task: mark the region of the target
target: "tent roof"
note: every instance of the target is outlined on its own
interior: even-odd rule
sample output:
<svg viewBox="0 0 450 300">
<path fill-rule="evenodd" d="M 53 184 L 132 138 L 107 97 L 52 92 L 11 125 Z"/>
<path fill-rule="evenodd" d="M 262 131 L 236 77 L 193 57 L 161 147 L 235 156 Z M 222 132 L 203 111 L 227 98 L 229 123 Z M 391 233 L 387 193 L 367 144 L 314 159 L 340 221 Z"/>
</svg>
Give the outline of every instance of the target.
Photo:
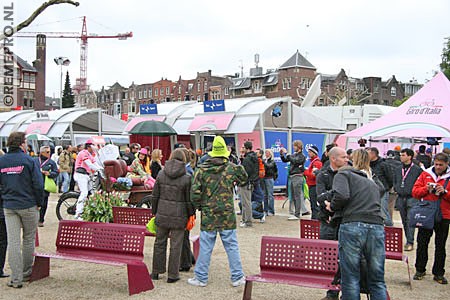
<svg viewBox="0 0 450 300">
<path fill-rule="evenodd" d="M 39 128 L 43 134 L 48 134 L 53 137 L 61 137 L 72 122 L 73 131 L 84 132 L 98 132 L 98 109 L 72 108 L 49 111 L 29 111 L 21 113 L 5 112 L 0 114 L 0 123 L 5 120 L 0 130 L 0 137 L 7 137 L 13 130 L 32 131 Z M 127 124 L 123 121 L 108 115 L 102 113 L 102 132 L 113 133 L 121 133 Z"/>
<path fill-rule="evenodd" d="M 405 137 L 412 138 L 437 137 L 450 138 L 450 101 L 450 82 L 441 71 L 436 76 L 421 88 L 418 92 L 396 109 L 380 118 L 363 126 L 345 134 L 344 137 Z"/>
</svg>

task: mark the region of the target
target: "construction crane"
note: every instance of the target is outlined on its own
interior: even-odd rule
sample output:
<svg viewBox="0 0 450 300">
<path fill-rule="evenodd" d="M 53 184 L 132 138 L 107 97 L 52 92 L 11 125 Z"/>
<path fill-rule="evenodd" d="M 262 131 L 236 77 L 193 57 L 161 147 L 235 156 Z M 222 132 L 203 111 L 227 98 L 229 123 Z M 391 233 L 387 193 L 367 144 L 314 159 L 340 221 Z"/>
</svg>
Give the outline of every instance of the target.
<svg viewBox="0 0 450 300">
<path fill-rule="evenodd" d="M 83 19 L 81 34 L 77 32 L 19 32 L 14 35 L 17 37 L 30 37 L 34 38 L 38 34 L 45 34 L 47 38 L 75 38 L 81 40 L 80 49 L 80 77 L 76 79 L 76 83 L 73 90 L 77 95 L 87 90 L 87 59 L 88 39 L 97 38 L 116 38 L 120 40 L 125 40 L 128 38 L 133 36 L 133 33 L 131 32 L 113 35 L 87 34 L 86 16 L 84 16 Z"/>
</svg>

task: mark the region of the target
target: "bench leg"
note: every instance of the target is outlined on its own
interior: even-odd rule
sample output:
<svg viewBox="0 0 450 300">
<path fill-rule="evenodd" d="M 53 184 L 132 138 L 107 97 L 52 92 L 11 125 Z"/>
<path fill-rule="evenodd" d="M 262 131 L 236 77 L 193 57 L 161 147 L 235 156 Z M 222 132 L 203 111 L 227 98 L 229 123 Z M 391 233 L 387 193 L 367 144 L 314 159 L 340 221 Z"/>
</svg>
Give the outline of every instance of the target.
<svg viewBox="0 0 450 300">
<path fill-rule="evenodd" d="M 246 279 L 245 288 L 244 286 L 243 300 L 251 300 L 252 288 L 253 281 L 247 281 Z"/>
<path fill-rule="evenodd" d="M 406 263 L 407 267 L 409 282 L 410 288 L 412 291 L 412 284 L 410 271 L 409 262 L 408 256 L 404 256 L 403 259 L 404 262 Z"/>
<path fill-rule="evenodd" d="M 190 239 L 193 244 L 193 254 L 196 261 L 197 261 L 198 256 L 200 251 L 200 240 L 198 235 L 194 235 L 196 236 L 191 236 Z"/>
<path fill-rule="evenodd" d="M 32 282 L 49 276 L 50 270 L 50 258 L 46 257 L 42 257 L 36 256 L 34 262 L 33 268 L 32 269 L 32 273 L 30 277 L 30 282 Z"/>
<path fill-rule="evenodd" d="M 138 264 L 127 264 L 128 282 L 129 291 L 129 295 L 137 294 L 144 291 L 151 290 L 155 287 L 154 286 L 147 268 L 143 262 Z"/>
</svg>

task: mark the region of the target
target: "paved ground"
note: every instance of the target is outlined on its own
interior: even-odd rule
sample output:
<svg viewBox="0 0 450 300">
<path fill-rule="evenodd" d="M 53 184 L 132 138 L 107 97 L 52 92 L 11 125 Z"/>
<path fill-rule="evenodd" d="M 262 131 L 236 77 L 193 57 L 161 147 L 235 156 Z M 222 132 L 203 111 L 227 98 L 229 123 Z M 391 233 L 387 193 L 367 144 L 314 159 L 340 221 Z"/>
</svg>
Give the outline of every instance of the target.
<svg viewBox="0 0 450 300">
<path fill-rule="evenodd" d="M 233 288 L 230 283 L 228 266 L 226 254 L 220 241 L 218 241 L 214 250 L 211 267 L 209 285 L 204 288 L 191 287 L 186 283 L 187 279 L 193 276 L 193 272 L 181 273 L 182 280 L 174 284 L 165 283 L 166 276 L 162 275 L 162 280 L 155 281 L 155 290 L 128 297 L 126 267 L 115 267 L 62 260 L 52 260 L 51 265 L 51 272 L 50 277 L 30 284 L 25 284 L 22 289 L 14 289 L 6 287 L 6 279 L 0 279 L 0 299 L 97 299 L 165 299 L 242 299 L 243 287 Z M 299 227 L 298 222 L 287 221 L 288 208 L 281 209 L 283 201 L 279 199 L 276 203 L 276 216 L 268 217 L 265 224 L 255 223 L 253 228 L 244 229 L 238 228 L 238 236 L 245 274 L 254 274 L 259 272 L 259 255 L 260 239 L 262 235 L 299 237 Z M 430 274 L 423 281 L 413 281 L 413 290 L 409 290 L 406 264 L 398 261 L 386 261 L 386 282 L 392 299 L 449 299 L 449 286 L 445 286 L 434 283 Z M 325 295 L 325 291 L 291 286 L 255 283 L 253 290 L 253 299 L 281 299 L 285 300 L 320 299 Z M 56 196 L 52 196 L 49 207 L 45 227 L 39 229 L 40 243 L 39 252 L 54 251 L 54 247 L 57 230 L 57 221 L 55 213 Z M 145 250 L 145 260 L 150 271 L 152 258 L 153 238 L 147 236 Z M 412 274 L 414 271 L 415 251 L 408 253 Z M 395 213 L 396 226 L 400 226 L 398 213 Z M 193 234 L 199 234 L 198 223 L 193 230 Z M 434 257 L 431 248 L 429 257 Z M 449 257 L 446 266 L 450 266 Z M 7 266 L 6 272 L 10 272 Z M 431 265 L 429 261 L 429 270 Z"/>
</svg>

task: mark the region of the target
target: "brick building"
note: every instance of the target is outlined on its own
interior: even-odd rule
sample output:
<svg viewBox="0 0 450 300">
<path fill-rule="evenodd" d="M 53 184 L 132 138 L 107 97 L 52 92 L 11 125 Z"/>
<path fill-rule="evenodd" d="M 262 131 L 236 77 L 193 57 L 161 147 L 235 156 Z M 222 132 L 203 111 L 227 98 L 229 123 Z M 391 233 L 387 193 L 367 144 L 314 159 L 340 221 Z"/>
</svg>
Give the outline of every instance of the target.
<svg viewBox="0 0 450 300">
<path fill-rule="evenodd" d="M 257 96 L 265 96 L 271 98 L 285 96 L 289 96 L 295 99 L 300 99 L 305 96 L 316 76 L 316 69 L 298 50 L 293 55 L 276 70 L 269 70 L 264 74 L 262 67 L 250 68 L 250 76 L 246 77 L 232 78 L 233 86 L 231 89 L 233 98 Z"/>
<path fill-rule="evenodd" d="M 339 73 L 335 75 L 321 74 L 321 94 L 317 100 L 315 105 L 322 106 L 355 104 L 353 105 L 370 104 L 379 104 L 391 106 L 395 100 L 404 98 L 405 96 L 404 85 L 397 81 L 394 75 L 386 81 L 382 81 L 381 77 L 365 77 L 361 79 L 348 77 L 342 68 Z"/>
</svg>

